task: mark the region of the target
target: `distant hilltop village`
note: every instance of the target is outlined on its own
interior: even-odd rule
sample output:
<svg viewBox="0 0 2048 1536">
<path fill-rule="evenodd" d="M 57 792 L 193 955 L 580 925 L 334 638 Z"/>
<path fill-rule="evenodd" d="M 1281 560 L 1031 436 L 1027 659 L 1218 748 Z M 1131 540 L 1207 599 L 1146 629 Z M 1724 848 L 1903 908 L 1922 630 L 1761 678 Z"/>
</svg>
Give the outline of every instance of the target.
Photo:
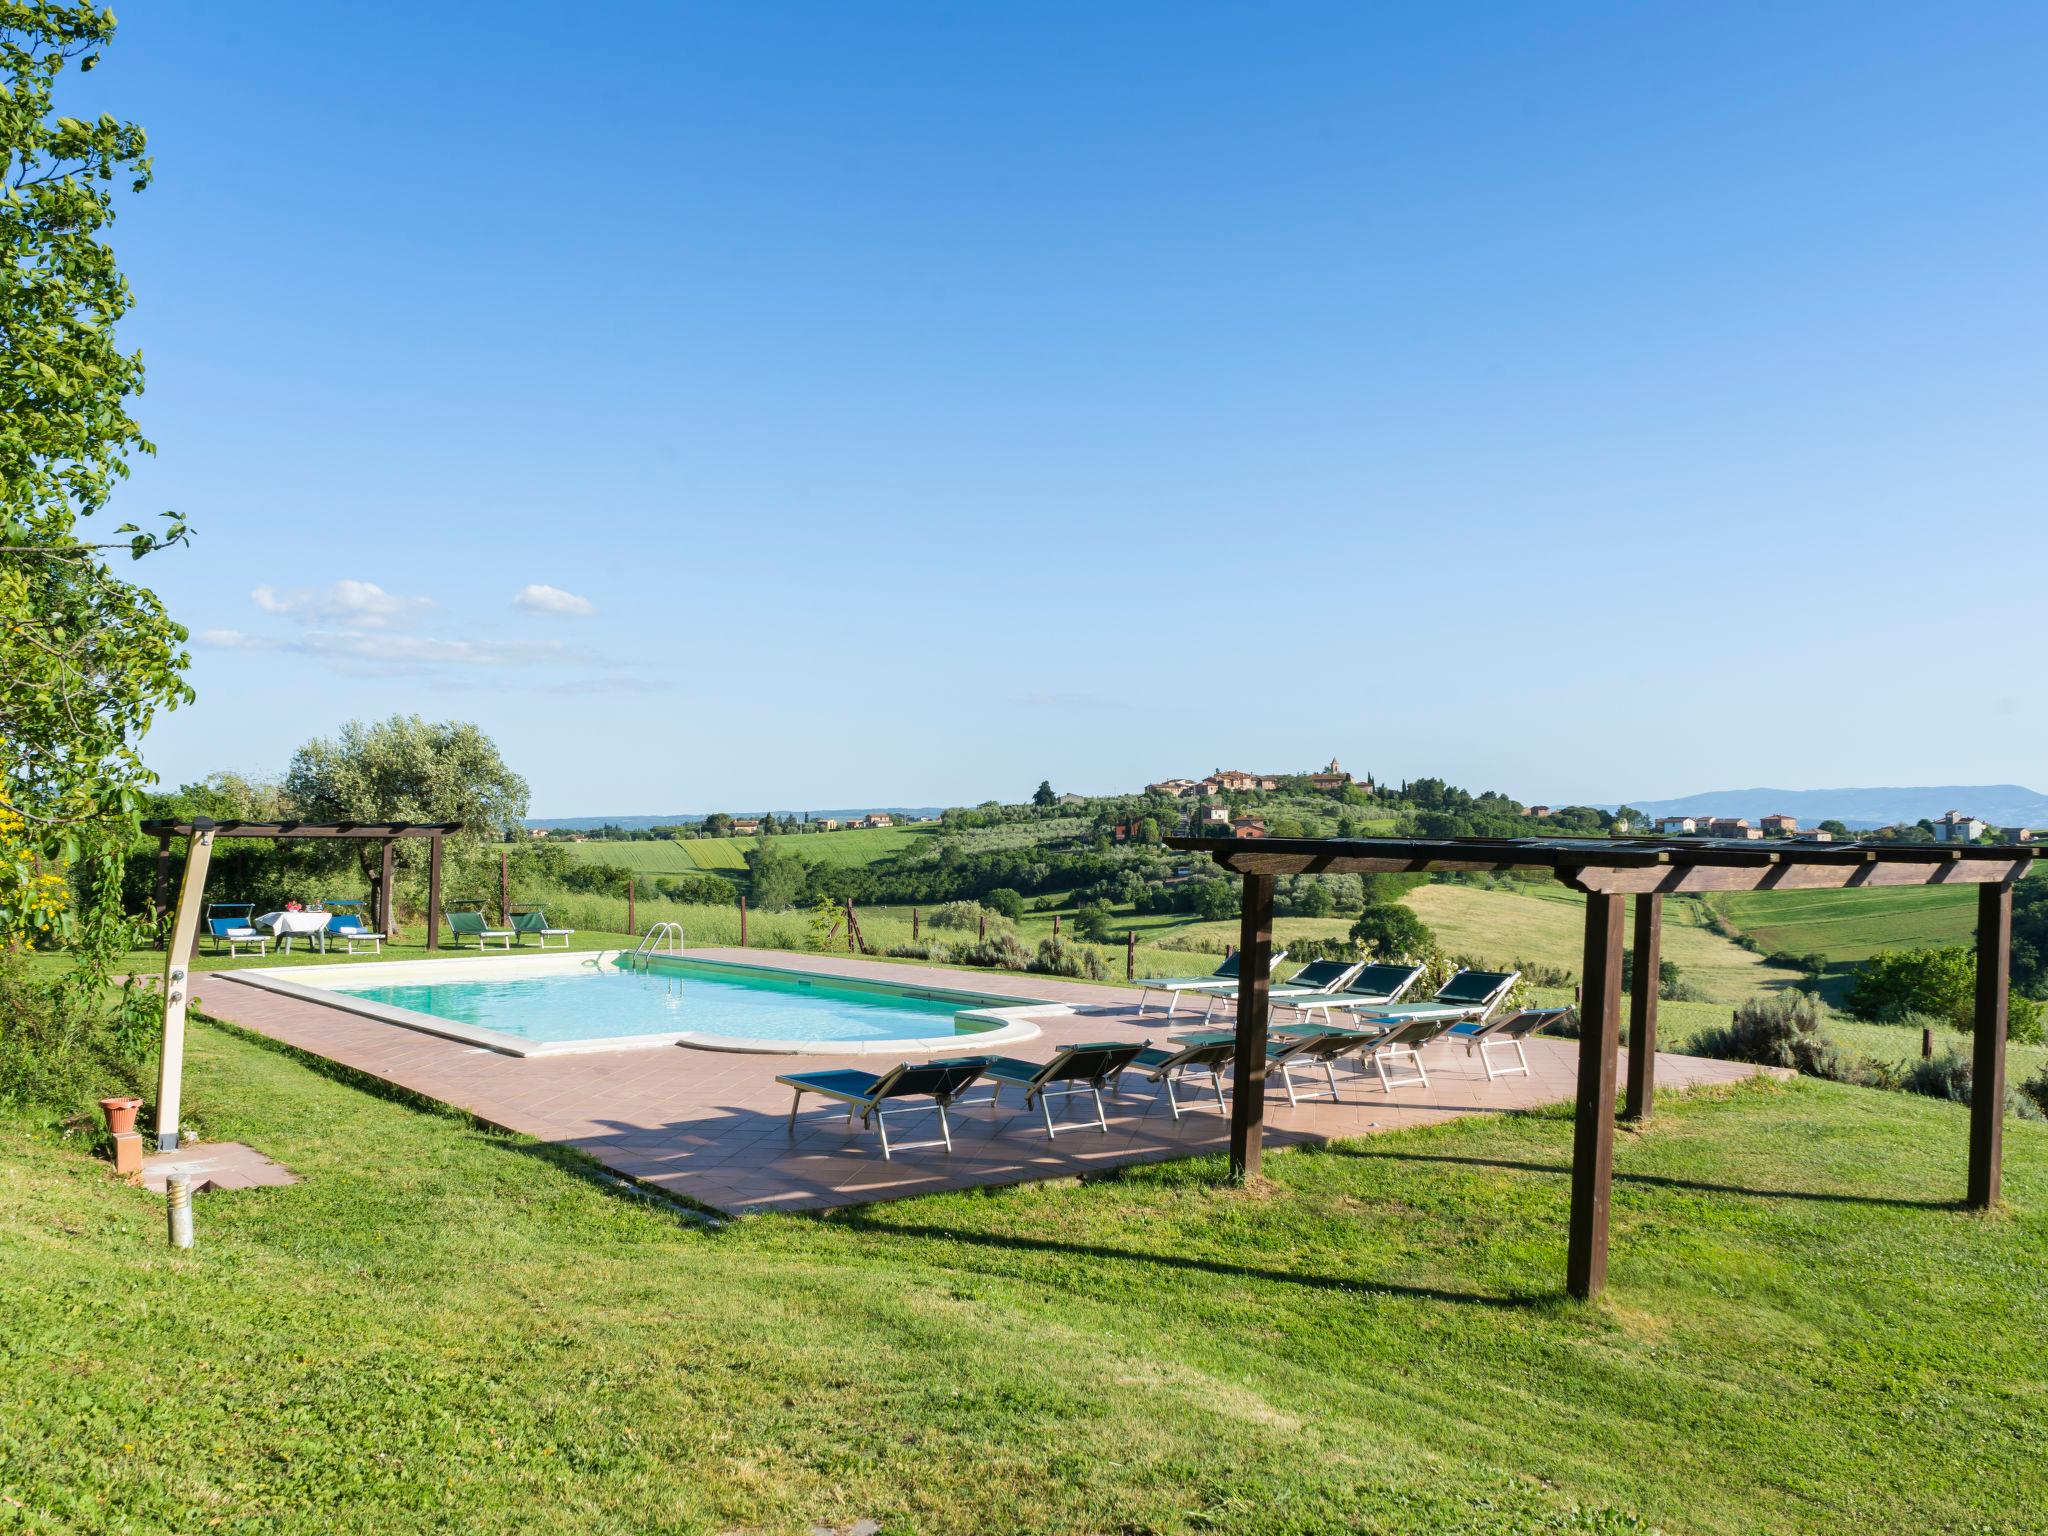
<svg viewBox="0 0 2048 1536">
<path fill-rule="evenodd" d="M 1340 791 L 1356 784 L 1369 793 L 1377 792 L 1370 774 L 1358 781 L 1333 757 L 1324 769 L 1304 774 L 1262 774 L 1220 769 L 1200 780 L 1176 778 L 1145 785 L 1146 792 L 1176 798 L 1205 798 L 1227 792 L 1268 792 L 1277 790 L 1285 780 L 1297 780 L 1310 789 L 1328 792 Z"/>
</svg>

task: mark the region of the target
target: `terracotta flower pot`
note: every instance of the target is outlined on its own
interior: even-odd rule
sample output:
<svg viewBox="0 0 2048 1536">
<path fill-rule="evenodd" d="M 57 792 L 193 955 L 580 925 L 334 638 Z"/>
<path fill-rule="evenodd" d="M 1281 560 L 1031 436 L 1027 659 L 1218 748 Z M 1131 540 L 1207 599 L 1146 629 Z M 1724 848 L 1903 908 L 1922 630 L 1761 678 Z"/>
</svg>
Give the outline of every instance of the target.
<svg viewBox="0 0 2048 1536">
<path fill-rule="evenodd" d="M 129 1096 L 108 1097 L 99 1101 L 107 1122 L 107 1128 L 111 1134 L 118 1135 L 133 1131 L 138 1113 L 143 1101 L 139 1097 Z"/>
</svg>

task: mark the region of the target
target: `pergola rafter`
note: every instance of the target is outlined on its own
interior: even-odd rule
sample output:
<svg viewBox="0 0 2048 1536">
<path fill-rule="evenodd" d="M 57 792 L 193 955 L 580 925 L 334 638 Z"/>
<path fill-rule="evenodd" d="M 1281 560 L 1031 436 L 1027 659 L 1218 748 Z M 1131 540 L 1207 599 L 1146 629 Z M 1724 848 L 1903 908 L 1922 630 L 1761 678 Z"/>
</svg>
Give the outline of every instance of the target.
<svg viewBox="0 0 2048 1536">
<path fill-rule="evenodd" d="M 1258 1172 L 1264 1113 L 1264 1057 L 1269 1015 L 1274 880 L 1278 875 L 1312 873 L 1495 872 L 1539 867 L 1587 897 L 1567 1289 L 1578 1298 L 1597 1296 L 1606 1282 L 1617 1051 L 1620 1042 L 1624 900 L 1636 901 L 1636 976 L 1656 977 L 1664 895 L 1712 891 L 1799 890 L 1958 885 L 1978 887 L 1977 984 L 1967 1205 L 1979 1210 L 1996 1203 L 2000 1183 L 2013 887 L 2043 850 L 2033 845 L 1939 845 L 1872 843 L 1770 843 L 1685 839 L 1447 838 L 1292 839 L 1168 837 L 1167 846 L 1204 855 L 1245 878 L 1230 1168 L 1240 1179 Z M 1625 1117 L 1646 1120 L 1654 1093 L 1657 988 L 1640 980 L 1631 995 Z"/>
<path fill-rule="evenodd" d="M 464 823 L 343 822 L 339 823 L 220 821 L 198 816 L 188 820 L 153 820 L 142 823 L 142 831 L 158 840 L 154 905 L 160 917 L 168 895 L 170 845 L 173 838 L 185 838 L 187 852 L 177 905 L 166 947 L 163 1042 L 157 1108 L 157 1143 L 160 1150 L 177 1147 L 179 1133 L 184 1027 L 206 875 L 217 838 L 376 840 L 382 847 L 374 900 L 376 931 L 391 932 L 395 841 L 401 838 L 429 838 L 427 949 L 438 949 L 444 837 L 463 830 Z"/>
</svg>

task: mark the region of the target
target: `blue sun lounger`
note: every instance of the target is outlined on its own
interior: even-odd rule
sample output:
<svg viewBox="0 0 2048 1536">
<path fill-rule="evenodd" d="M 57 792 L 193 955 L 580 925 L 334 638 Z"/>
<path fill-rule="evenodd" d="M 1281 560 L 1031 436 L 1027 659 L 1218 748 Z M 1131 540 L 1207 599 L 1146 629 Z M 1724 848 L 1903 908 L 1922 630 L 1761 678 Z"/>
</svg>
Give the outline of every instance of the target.
<svg viewBox="0 0 2048 1536">
<path fill-rule="evenodd" d="M 1211 975 L 1203 977 L 1157 978 L 1146 981 L 1142 987 L 1138 1011 L 1141 1016 L 1145 1013 L 1150 991 L 1162 991 L 1169 996 L 1169 1017 L 1177 1010 L 1178 998 L 1181 993 L 1212 994 L 1209 1007 L 1213 1008 L 1214 994 L 1235 993 L 1238 981 L 1241 952 L 1234 952 L 1223 960 Z M 1285 958 L 1286 950 L 1273 953 L 1269 968 L 1276 967 Z"/>
<path fill-rule="evenodd" d="M 1093 1097 L 1099 1128 L 1106 1134 L 1108 1130 L 1101 1089 L 1120 1075 L 1145 1048 L 1144 1042 L 1086 1042 L 1064 1046 L 1050 1062 L 1039 1063 L 1008 1057 L 991 1058 L 985 1073 L 993 1081 L 989 1104 L 995 1105 L 1005 1084 L 1023 1088 L 1026 1110 L 1036 1098 L 1050 1139 L 1057 1134 L 1049 1108 L 1050 1097 L 1071 1097 L 1085 1092 Z"/>
<path fill-rule="evenodd" d="M 1291 989 L 1276 989 L 1272 997 L 1275 1004 L 1293 1009 L 1306 1020 L 1320 1013 L 1325 1025 L 1333 1024 L 1333 1010 L 1376 1009 L 1396 1005 L 1422 976 L 1425 969 L 1419 965 L 1382 962 L 1363 965 L 1337 988 L 1303 997 L 1288 996 Z"/>
</svg>

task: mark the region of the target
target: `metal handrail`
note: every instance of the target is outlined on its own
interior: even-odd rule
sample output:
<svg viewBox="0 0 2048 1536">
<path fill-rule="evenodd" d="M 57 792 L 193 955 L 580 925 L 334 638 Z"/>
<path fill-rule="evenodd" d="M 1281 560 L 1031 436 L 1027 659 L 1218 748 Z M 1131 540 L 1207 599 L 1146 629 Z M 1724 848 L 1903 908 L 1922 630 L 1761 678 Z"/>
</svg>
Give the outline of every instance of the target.
<svg viewBox="0 0 2048 1536">
<path fill-rule="evenodd" d="M 655 954 L 666 953 L 680 958 L 687 945 L 682 924 L 671 919 L 651 925 L 635 949 L 627 958 L 627 965 L 629 969 L 637 962 L 640 969 L 645 970 Z M 670 945 L 665 951 L 657 947 L 657 940 Z"/>
</svg>

